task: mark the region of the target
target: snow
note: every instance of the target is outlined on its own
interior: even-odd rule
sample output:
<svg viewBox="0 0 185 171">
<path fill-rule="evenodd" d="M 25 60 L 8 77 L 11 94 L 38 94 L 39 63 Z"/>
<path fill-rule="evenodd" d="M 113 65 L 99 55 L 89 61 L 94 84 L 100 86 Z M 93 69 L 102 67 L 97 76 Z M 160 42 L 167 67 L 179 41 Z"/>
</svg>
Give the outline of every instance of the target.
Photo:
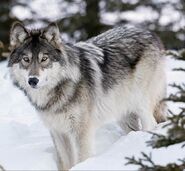
<svg viewBox="0 0 185 171">
<path fill-rule="evenodd" d="M 53 145 L 48 131 L 44 126 L 33 107 L 32 107 L 27 98 L 21 91 L 12 85 L 9 75 L 6 61 L 0 64 L 0 136 L 0 164 L 7 170 L 57 170 L 55 159 Z M 167 164 L 169 162 L 178 162 L 178 158 L 184 158 L 185 148 L 181 148 L 182 144 L 173 145 L 167 148 L 153 149 L 147 146 L 145 142 L 151 139 L 151 134 L 142 131 L 132 132 L 126 135 L 124 133 L 116 123 L 111 123 L 97 131 L 96 138 L 96 147 L 95 145 L 96 154 L 92 157 L 83 162 L 78 164 L 71 169 L 74 170 L 135 170 L 139 167 L 132 165 L 124 165 L 127 161 L 124 157 L 141 157 L 141 152 L 148 154 L 152 151 L 152 159 L 157 163 L 163 165 Z M 185 78 L 185 73 L 172 71 L 173 68 L 179 67 L 183 67 L 184 63 L 173 59 L 167 56 L 167 61 L 166 70 L 168 83 L 176 82 L 177 83 L 181 83 Z M 173 111 L 178 112 L 178 106 L 184 105 L 180 104 L 169 103 L 169 108 Z M 165 133 L 165 130 L 161 128 L 163 124 L 159 124 L 152 132 Z M 176 90 L 168 86 L 168 95 Z"/>
<path fill-rule="evenodd" d="M 182 158 L 183 157 L 185 153 L 185 149 L 181 150 L 180 146 L 182 146 L 182 144 L 170 146 L 169 148 L 165 148 L 157 149 L 154 150 L 150 147 L 146 147 L 145 141 L 150 139 L 151 135 L 145 132 L 137 131 L 139 132 L 130 132 L 127 136 L 123 136 L 110 147 L 106 152 L 101 155 L 87 159 L 86 161 L 79 164 L 72 168 L 72 170 L 137 170 L 138 166 L 129 165 L 125 165 L 128 161 L 124 158 L 126 157 L 130 157 L 135 156 L 136 158 L 141 157 L 141 152 L 145 152 L 146 154 L 150 154 L 151 149 L 152 151 L 152 158 L 156 163 L 157 164 L 165 165 L 169 162 L 173 162 L 178 160 L 178 158 Z M 175 155 L 170 155 L 173 154 Z"/>
</svg>

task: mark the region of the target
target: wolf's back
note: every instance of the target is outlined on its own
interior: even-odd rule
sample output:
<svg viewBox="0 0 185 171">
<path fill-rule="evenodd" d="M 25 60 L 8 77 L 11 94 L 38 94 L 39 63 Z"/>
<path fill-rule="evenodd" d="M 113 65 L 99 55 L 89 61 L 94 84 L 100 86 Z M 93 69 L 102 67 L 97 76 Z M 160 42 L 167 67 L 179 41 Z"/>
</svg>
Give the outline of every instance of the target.
<svg viewBox="0 0 185 171">
<path fill-rule="evenodd" d="M 153 44 L 159 48 L 162 49 L 163 47 L 161 42 L 157 35 L 143 28 L 134 26 L 132 25 L 123 25 L 116 27 L 105 32 L 99 35 L 88 40 L 87 42 L 92 43 L 98 46 L 98 47 L 102 47 L 112 45 L 119 45 L 119 43 L 121 43 L 123 47 L 131 49 L 132 48 L 137 48 L 134 46 L 146 46 L 149 44 Z"/>
<path fill-rule="evenodd" d="M 97 114 L 97 118 L 106 118 L 108 114 L 120 113 L 119 109 L 123 106 L 122 113 L 128 113 L 132 111 L 137 112 L 140 110 L 139 107 L 148 106 L 146 110 L 150 110 L 153 114 L 157 121 L 161 120 L 165 120 L 165 104 L 162 100 L 166 95 L 165 61 L 163 53 L 163 46 L 159 38 L 153 33 L 147 30 L 133 26 L 126 25 L 124 26 L 120 26 L 112 29 L 88 40 L 86 43 L 89 44 L 88 52 L 89 56 L 87 59 L 97 59 L 93 61 L 97 66 L 91 68 L 94 74 L 92 78 L 94 83 L 99 82 L 102 87 L 104 93 L 102 103 L 100 106 L 106 106 L 107 110 L 105 114 L 100 114 L 101 110 L 96 112 Z M 114 100 L 115 102 L 115 111 L 109 110 L 109 107 Z M 107 104 L 104 103 L 105 99 L 113 99 Z M 93 48 L 94 45 L 97 49 Z M 111 95 L 111 93 L 116 95 Z M 92 43 L 92 47 L 90 47 Z"/>
<path fill-rule="evenodd" d="M 128 25 L 124 26 L 120 26 L 107 31 L 99 35 L 88 40 L 87 43 L 91 43 L 100 48 L 103 54 L 103 61 L 99 65 L 102 72 L 103 78 L 103 86 L 105 90 L 112 87 L 112 85 L 116 84 L 120 80 L 126 77 L 131 73 L 132 73 L 136 70 L 138 63 L 146 59 L 150 68 L 154 67 L 161 60 L 163 47 L 162 44 L 157 36 L 149 31 L 144 29 Z"/>
</svg>

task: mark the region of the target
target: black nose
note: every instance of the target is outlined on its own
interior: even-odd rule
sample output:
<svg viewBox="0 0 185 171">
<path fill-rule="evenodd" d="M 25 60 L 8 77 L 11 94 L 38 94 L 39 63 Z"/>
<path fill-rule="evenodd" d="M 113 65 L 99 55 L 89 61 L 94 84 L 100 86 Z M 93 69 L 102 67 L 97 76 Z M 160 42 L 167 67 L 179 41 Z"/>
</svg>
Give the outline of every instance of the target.
<svg viewBox="0 0 185 171">
<path fill-rule="evenodd" d="M 30 86 L 35 87 L 36 87 L 37 83 L 38 84 L 39 81 L 40 80 L 35 77 L 31 78 L 29 78 L 28 82 Z"/>
</svg>

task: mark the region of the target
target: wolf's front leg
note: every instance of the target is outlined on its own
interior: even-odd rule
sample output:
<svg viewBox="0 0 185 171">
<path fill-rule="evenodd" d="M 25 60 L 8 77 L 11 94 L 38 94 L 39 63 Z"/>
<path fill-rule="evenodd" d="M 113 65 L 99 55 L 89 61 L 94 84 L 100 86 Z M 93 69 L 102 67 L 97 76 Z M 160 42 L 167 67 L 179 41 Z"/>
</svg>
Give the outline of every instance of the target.
<svg viewBox="0 0 185 171">
<path fill-rule="evenodd" d="M 78 159 L 77 154 L 78 156 L 78 152 L 76 146 L 76 142 L 75 137 L 71 136 L 71 134 L 60 133 L 56 131 L 52 131 L 51 134 L 53 140 L 54 146 L 55 144 L 55 149 L 57 156 L 57 166 L 59 171 L 64 170 L 68 170 L 77 163 Z"/>
<path fill-rule="evenodd" d="M 93 144 L 94 140 L 94 131 L 93 129 L 89 127 L 89 124 L 88 127 L 87 127 L 83 129 L 79 132 L 77 133 L 76 142 L 77 140 L 78 152 L 78 162 L 82 162 L 83 161 L 92 155 L 93 148 L 94 142 Z"/>
<path fill-rule="evenodd" d="M 76 164 L 86 159 L 90 156 L 91 156 L 92 142 L 93 137 L 92 132 L 90 129 L 86 128 L 87 129 L 83 129 L 83 131 L 79 131 L 79 128 L 78 130 L 71 133 L 60 133 L 55 131 L 51 131 L 51 135 L 55 146 L 55 148 L 57 155 L 57 164 L 58 170 L 68 170 Z"/>
</svg>

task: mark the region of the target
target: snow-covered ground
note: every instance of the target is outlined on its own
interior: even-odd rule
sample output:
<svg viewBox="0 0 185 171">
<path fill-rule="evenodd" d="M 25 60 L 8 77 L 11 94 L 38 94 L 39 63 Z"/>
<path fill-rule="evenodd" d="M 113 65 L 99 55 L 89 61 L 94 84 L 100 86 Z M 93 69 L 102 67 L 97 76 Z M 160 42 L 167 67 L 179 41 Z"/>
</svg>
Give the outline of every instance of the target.
<svg viewBox="0 0 185 171">
<path fill-rule="evenodd" d="M 43 125 L 36 113 L 36 112 L 22 92 L 13 86 L 8 74 L 7 62 L 0 63 L 0 163 L 6 170 L 56 170 L 57 168 L 55 163 L 54 150 L 50 136 L 47 130 Z M 140 131 L 136 132 L 131 132 L 126 136 L 119 127 L 114 122 L 98 130 L 96 137 L 96 155 L 73 167 L 72 170 L 137 170 L 138 166 L 129 165 L 125 165 L 126 162 L 125 157 L 129 157 L 133 156 L 137 157 L 141 156 L 141 152 L 145 152 L 148 154 L 152 149 L 152 158 L 157 163 L 163 165 L 169 162 L 178 162 L 178 158 L 185 158 L 185 148 L 181 149 L 181 144 L 171 146 L 167 148 L 153 149 L 146 146 L 145 142 L 150 140 L 151 136 L 149 133 Z M 168 83 L 178 82 L 179 83 L 185 80 L 185 73 L 177 72 L 172 71 L 172 68 L 183 66 L 185 63 L 169 58 L 168 57 L 166 69 Z M 180 104 L 176 105 L 172 103 L 169 103 L 169 108 L 173 111 L 177 111 Z M 163 125 L 159 125 L 152 131 L 162 133 L 166 132 L 160 127 Z M 176 91 L 172 88 L 168 87 L 168 93 Z"/>
</svg>

